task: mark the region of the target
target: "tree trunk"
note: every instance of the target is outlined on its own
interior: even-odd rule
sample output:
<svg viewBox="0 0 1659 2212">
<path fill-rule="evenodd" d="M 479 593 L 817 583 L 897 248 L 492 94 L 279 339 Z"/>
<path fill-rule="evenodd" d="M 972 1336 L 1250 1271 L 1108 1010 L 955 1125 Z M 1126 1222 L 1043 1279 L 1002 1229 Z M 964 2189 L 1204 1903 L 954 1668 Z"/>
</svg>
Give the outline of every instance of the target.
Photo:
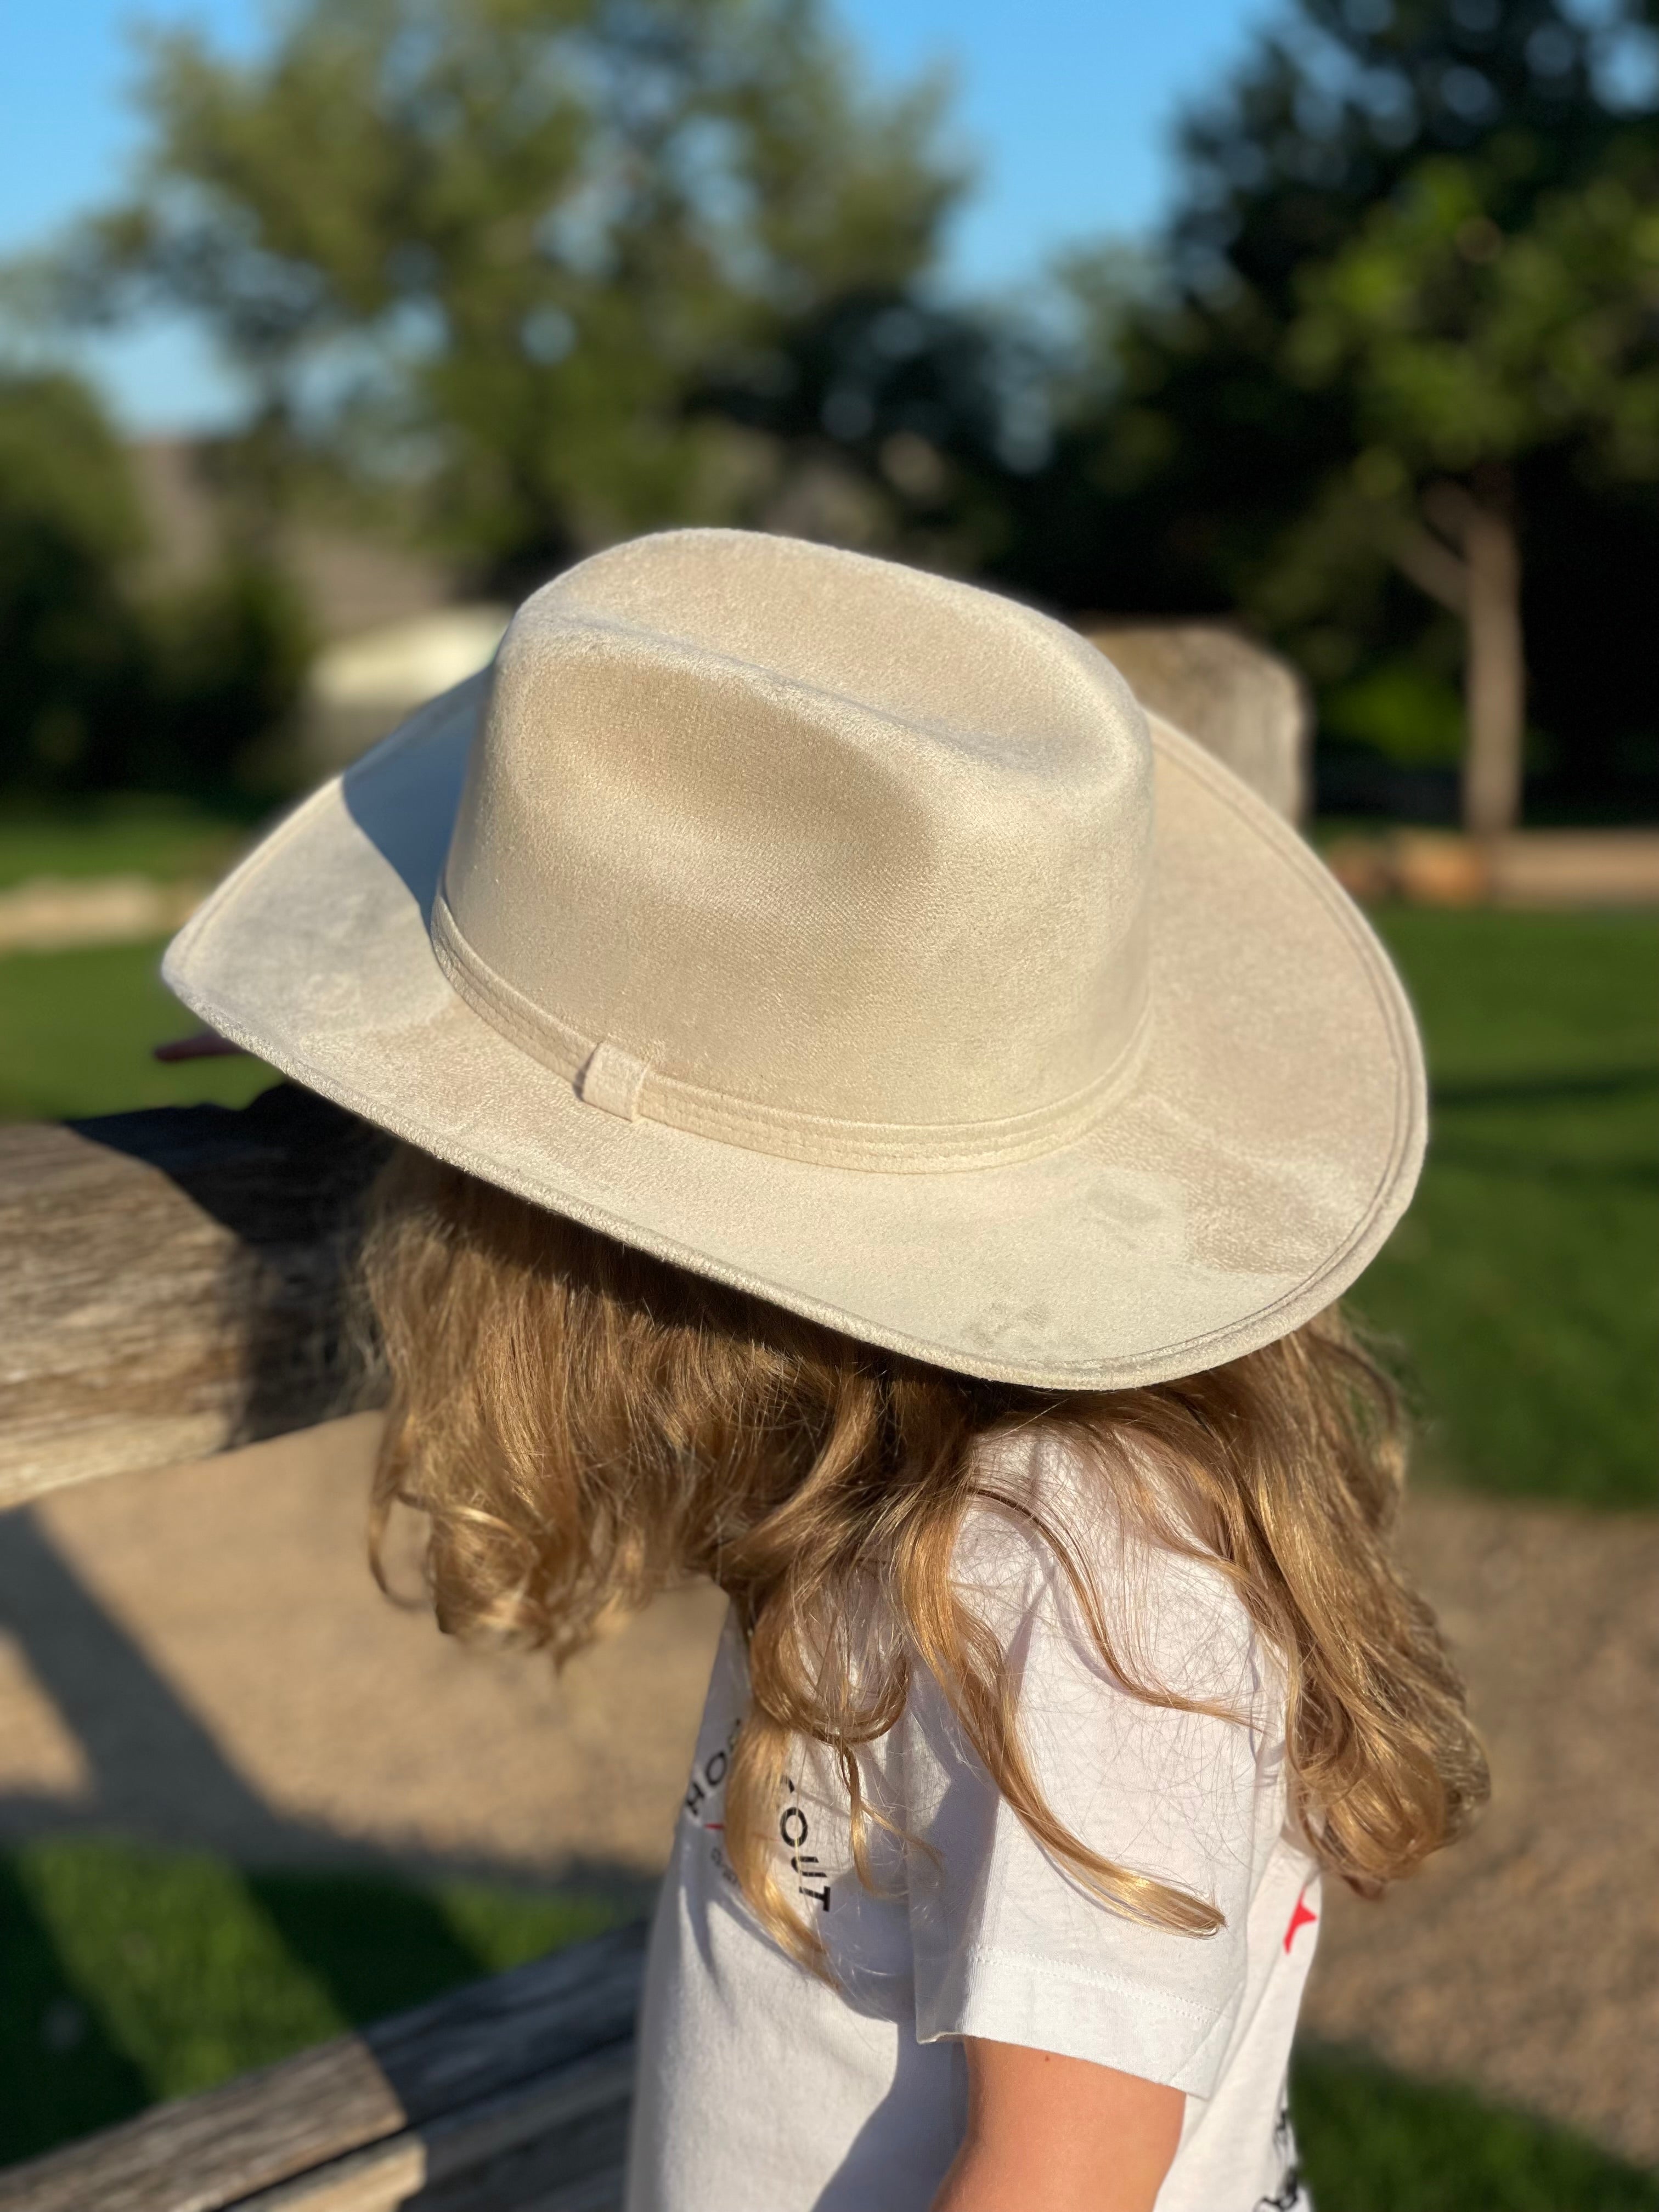
<svg viewBox="0 0 1659 2212">
<path fill-rule="evenodd" d="M 1525 675 L 1520 597 L 1521 562 L 1512 512 L 1502 491 L 1480 485 L 1463 510 L 1462 536 L 1466 576 L 1465 750 L 1462 782 L 1463 823 L 1470 836 L 1488 839 L 1514 829 L 1521 811 Z"/>
</svg>

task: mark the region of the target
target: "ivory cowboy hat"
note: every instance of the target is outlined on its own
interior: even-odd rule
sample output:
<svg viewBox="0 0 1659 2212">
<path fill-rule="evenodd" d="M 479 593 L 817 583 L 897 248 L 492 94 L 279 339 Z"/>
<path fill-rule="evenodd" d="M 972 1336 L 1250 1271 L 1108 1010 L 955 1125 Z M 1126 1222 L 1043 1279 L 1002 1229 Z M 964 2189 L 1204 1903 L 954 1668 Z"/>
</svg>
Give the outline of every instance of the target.
<svg viewBox="0 0 1659 2212">
<path fill-rule="evenodd" d="M 1310 1317 L 1360 1273 L 1409 1200 L 1425 1141 L 1424 1077 L 1410 1010 L 1386 956 L 1358 913 L 1301 840 L 1212 757 L 1143 710 L 1102 653 L 1054 621 L 986 591 L 855 554 L 755 533 L 693 530 L 650 536 L 596 555 L 534 594 L 516 613 L 491 670 L 441 696 L 299 808 L 221 886 L 169 948 L 167 981 L 214 1029 L 372 1121 L 538 1204 L 866 1340 L 963 1371 L 1044 1387 L 1126 1387 L 1198 1370 L 1261 1346 Z"/>
</svg>

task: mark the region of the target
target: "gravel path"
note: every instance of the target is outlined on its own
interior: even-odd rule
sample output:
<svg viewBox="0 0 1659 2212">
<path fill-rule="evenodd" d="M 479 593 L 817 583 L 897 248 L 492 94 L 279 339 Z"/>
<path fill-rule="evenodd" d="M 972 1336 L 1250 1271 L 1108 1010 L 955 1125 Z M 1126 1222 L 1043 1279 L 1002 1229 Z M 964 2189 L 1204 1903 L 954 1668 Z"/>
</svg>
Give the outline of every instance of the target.
<svg viewBox="0 0 1659 2212">
<path fill-rule="evenodd" d="M 1475 1836 L 1374 1906 L 1343 1894 L 1332 1899 L 1310 1994 L 1308 2024 L 1323 2034 L 1362 2044 L 1405 2070 L 1473 2081 L 1492 2095 L 1568 2121 L 1635 2162 L 1659 2168 L 1659 1895 L 1653 1876 L 1659 1827 L 1659 1516 L 1584 1516 L 1565 1510 L 1425 1496 L 1413 1502 L 1407 1551 L 1460 1656 L 1493 1769 L 1493 1799 Z"/>
<path fill-rule="evenodd" d="M 362 1509 L 374 1423 L 358 1420 L 199 1465 L 59 1492 L 22 1516 L 0 1516 L 0 1620 L 12 1629 L 0 1676 L 0 1833 L 88 1824 L 220 1849 L 254 1862 L 392 1860 L 412 1870 L 443 1867 L 537 1877 L 586 1872 L 640 1881 L 659 1871 L 679 1799 L 722 1607 L 703 1589 L 665 1602 L 575 1662 L 559 1681 L 544 1660 L 461 1647 L 439 1636 L 425 1612 L 398 1609 L 380 1595 L 365 1569 Z"/>
<path fill-rule="evenodd" d="M 0 1836 L 92 1825 L 223 1850 L 258 1861 L 339 1861 L 645 1883 L 665 1852 L 720 1610 L 709 1592 L 665 1601 L 554 1681 L 540 1662 L 458 1649 L 375 1594 L 362 1566 L 362 1499 L 373 1424 L 356 1421 L 204 1465 L 64 1492 L 0 1528 Z M 1412 1506 L 1408 1547 L 1465 1662 L 1495 1771 L 1495 1802 L 1477 1837 L 1376 1907 L 1333 1898 L 1310 2003 L 1310 2026 L 1414 2073 L 1454 2078 L 1580 2127 L 1626 2157 L 1659 2167 L 1659 1896 L 1650 1877 L 1659 1820 L 1659 1518 L 1585 1518 L 1561 1510 L 1425 1497 Z"/>
</svg>

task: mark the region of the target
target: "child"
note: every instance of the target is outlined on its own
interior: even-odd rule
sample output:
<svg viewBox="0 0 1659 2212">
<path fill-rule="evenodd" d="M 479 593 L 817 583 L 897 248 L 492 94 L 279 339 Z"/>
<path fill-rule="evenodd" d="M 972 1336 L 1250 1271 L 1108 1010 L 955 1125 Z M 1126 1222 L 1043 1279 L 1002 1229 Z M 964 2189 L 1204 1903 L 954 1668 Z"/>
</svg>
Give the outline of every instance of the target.
<svg viewBox="0 0 1659 2212">
<path fill-rule="evenodd" d="M 375 1494 L 429 1516 L 429 1577 L 441 1623 L 577 1650 L 607 1616 L 702 1574 L 732 1600 L 650 1951 L 628 2197 L 630 2212 L 1240 2212 L 1304 2203 L 1283 2096 L 1287 2056 L 1319 1919 L 1322 1867 L 1371 1894 L 1458 1832 L 1485 1788 L 1455 1675 L 1386 1549 L 1400 1471 L 1389 1391 L 1333 1310 L 1408 1201 L 1423 1147 L 1423 1077 L 1408 1008 L 1376 940 L 1304 845 L 1210 757 L 1142 712 L 1104 659 L 1054 622 L 987 592 L 851 554 L 736 532 L 653 536 L 585 561 L 520 610 L 490 673 L 448 694 L 299 811 L 225 884 L 171 950 L 168 981 L 214 1028 L 408 1140 L 383 1182 L 365 1256 L 394 1389 Z"/>
</svg>

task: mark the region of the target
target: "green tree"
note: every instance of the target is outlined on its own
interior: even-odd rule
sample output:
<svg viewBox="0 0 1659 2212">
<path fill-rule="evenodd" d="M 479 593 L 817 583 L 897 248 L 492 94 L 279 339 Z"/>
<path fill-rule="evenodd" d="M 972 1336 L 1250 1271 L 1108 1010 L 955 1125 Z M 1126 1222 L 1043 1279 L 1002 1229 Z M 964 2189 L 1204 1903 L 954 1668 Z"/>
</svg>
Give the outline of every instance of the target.
<svg viewBox="0 0 1659 2212">
<path fill-rule="evenodd" d="M 124 453 L 91 394 L 67 374 L 12 373 L 0 377 L 0 783 L 44 787 L 97 776 L 117 719 L 143 660 L 137 626 L 122 589 L 122 570 L 143 540 L 140 517 Z"/>
<path fill-rule="evenodd" d="M 62 261 L 64 295 L 78 312 L 118 315 L 161 302 L 201 318 L 258 395 L 244 460 L 276 487 L 305 448 L 407 489 L 447 536 L 509 579 L 634 526 L 728 511 L 743 489 L 714 417 L 687 396 L 854 288 L 908 288 L 927 268 L 963 176 L 939 149 L 942 89 L 930 82 L 883 99 L 866 88 L 815 0 L 293 0 L 265 50 L 246 64 L 223 59 L 191 31 L 150 33 L 140 100 L 149 144 L 131 199 L 84 229 Z"/>
<path fill-rule="evenodd" d="M 1629 698 L 1633 633 L 1627 580 L 1609 590 L 1593 548 L 1601 538 L 1659 549 L 1641 421 L 1654 328 L 1644 242 L 1659 153 L 1659 88 L 1636 67 L 1658 10 L 1650 0 L 1618 0 L 1595 18 L 1560 0 L 1296 0 L 1223 90 L 1184 126 L 1181 196 L 1158 269 L 1127 289 L 1109 260 L 1073 270 L 1085 327 L 1097 333 L 1091 373 L 1072 380 L 1053 465 L 1027 505 L 1008 572 L 1073 605 L 1242 611 L 1293 653 L 1327 699 L 1391 670 L 1417 670 L 1429 695 L 1461 657 L 1486 742 L 1468 793 L 1481 827 L 1505 817 L 1519 720 L 1519 547 L 1579 537 L 1583 558 L 1550 565 L 1550 600 L 1528 610 L 1528 645 L 1541 641 L 1552 698 L 1585 717 L 1577 672 L 1592 634 Z"/>
<path fill-rule="evenodd" d="M 1641 62 L 1638 50 L 1654 16 L 1650 0 L 1613 0 L 1592 11 L 1566 0 L 1297 0 L 1258 40 L 1231 81 L 1182 123 L 1183 186 L 1169 237 L 1179 278 L 1188 296 L 1220 310 L 1244 292 L 1274 321 L 1294 311 L 1304 268 L 1341 252 L 1367 216 L 1427 158 L 1492 155 L 1491 216 L 1506 229 L 1519 225 L 1540 197 L 1585 181 L 1654 116 L 1652 88 L 1619 88 Z"/>
<path fill-rule="evenodd" d="M 726 365 L 695 403 L 763 435 L 776 452 L 790 456 L 792 474 L 766 512 L 772 526 L 799 529 L 811 523 L 807 506 L 815 477 L 862 498 L 866 527 L 842 532 L 848 540 L 873 542 L 917 563 L 958 573 L 975 572 L 1005 549 L 1011 490 L 1043 460 L 1053 361 L 1016 318 L 918 299 L 895 287 L 851 289 L 781 331 L 775 343 Z"/>
<path fill-rule="evenodd" d="M 1364 444 L 1351 474 L 1371 536 L 1414 584 L 1458 617 L 1466 631 L 1464 818 L 1472 833 L 1491 836 L 1510 828 L 1519 815 L 1525 717 L 1525 681 L 1516 461 L 1535 447 L 1572 441 L 1609 477 L 1659 478 L 1659 173 L 1604 172 L 1586 185 L 1544 195 L 1526 228 L 1506 234 L 1487 210 L 1504 198 L 1474 163 L 1441 157 L 1425 161 L 1376 210 L 1342 252 L 1304 270 L 1286 345 L 1291 372 L 1310 384 L 1347 381 Z"/>
<path fill-rule="evenodd" d="M 48 793 L 138 787 L 228 794 L 260 742 L 276 732 L 295 703 L 309 654 L 306 622 L 291 587 L 254 551 L 237 549 L 215 574 L 164 592 L 144 586 L 145 532 L 126 453 L 92 392 L 70 374 L 40 372 L 0 374 L 0 788 Z"/>
</svg>

